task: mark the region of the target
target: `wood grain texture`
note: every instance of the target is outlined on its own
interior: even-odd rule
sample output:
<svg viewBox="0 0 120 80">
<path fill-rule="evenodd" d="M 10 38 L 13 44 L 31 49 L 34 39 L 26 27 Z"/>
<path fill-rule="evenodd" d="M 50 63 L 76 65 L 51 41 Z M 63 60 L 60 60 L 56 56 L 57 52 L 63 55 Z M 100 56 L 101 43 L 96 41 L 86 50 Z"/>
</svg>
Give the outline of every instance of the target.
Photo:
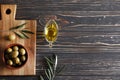
<svg viewBox="0 0 120 80">
<path fill-rule="evenodd" d="M 0 28 L 1 32 L 0 36 L 1 38 L 0 49 L 1 47 L 0 51 L 1 55 L 0 59 L 1 57 L 0 61 L 0 75 L 35 75 L 36 73 L 35 69 L 36 63 L 36 34 L 35 36 L 36 32 L 36 21 L 34 20 L 15 20 L 16 9 L 16 5 L 1 5 L 1 10 L 2 18 L 0 22 L 1 27 Z M 4 51 L 7 46 L 11 44 L 20 44 L 22 45 L 27 49 L 28 53 L 28 60 L 26 64 L 22 68 L 14 70 L 7 68 L 5 64 L 4 66 L 5 62 L 4 64 L 3 60 L 1 60 L 3 58 L 2 54 L 4 54 Z M 35 33 L 34 35 L 30 35 L 28 36 L 32 39 L 20 39 L 20 38 L 16 36 L 16 39 L 13 41 L 9 41 L 5 39 L 7 38 L 4 38 L 10 34 L 14 34 L 10 31 L 9 30 L 9 29 L 15 26 L 17 26 L 22 24 L 24 23 L 28 23 L 25 25 L 25 29 L 26 28 L 31 31 Z M 11 10 L 10 12 L 12 13 L 8 14 L 5 12 L 9 9 Z M 28 66 L 32 65 L 31 66 L 31 67 Z"/>
<path fill-rule="evenodd" d="M 119 80 L 120 78 L 120 58 L 119 60 L 120 54 L 120 23 L 120 1 L 118 0 L 43 0 L 23 0 L 25 1 L 19 0 L 1 0 L 0 3 L 11 4 L 17 4 L 18 6 L 16 15 L 16 19 L 37 19 L 37 46 L 36 44 L 37 50 L 37 56 L 36 54 L 37 60 L 36 69 L 37 75 L 41 74 L 41 70 L 42 72 L 44 68 L 44 66 L 42 63 L 44 55 L 45 56 L 51 56 L 53 52 L 54 53 L 58 55 L 59 59 L 59 65 L 66 65 L 65 69 L 60 75 L 56 77 L 56 80 Z M 50 17 L 51 16 L 56 16 L 56 20 L 59 25 L 59 35 L 57 40 L 54 44 L 53 48 L 49 50 L 48 44 L 42 36 L 42 35 L 44 28 L 45 22 L 46 24 L 45 19 Z M 28 75 L 27 77 L 15 77 L 15 80 L 18 79 L 30 79 Z M 1 77 L 1 79 L 4 78 L 13 80 L 13 77 Z M 36 80 L 38 79 L 31 77 L 31 79 Z"/>
</svg>

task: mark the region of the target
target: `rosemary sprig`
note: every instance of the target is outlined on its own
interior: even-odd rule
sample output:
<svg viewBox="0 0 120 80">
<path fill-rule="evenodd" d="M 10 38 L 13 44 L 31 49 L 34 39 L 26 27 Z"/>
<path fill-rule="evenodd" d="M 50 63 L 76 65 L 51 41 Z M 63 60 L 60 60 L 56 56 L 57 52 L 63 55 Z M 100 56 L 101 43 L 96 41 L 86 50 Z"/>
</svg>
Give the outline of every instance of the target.
<svg viewBox="0 0 120 80">
<path fill-rule="evenodd" d="M 59 67 L 59 69 L 57 68 L 58 60 L 57 54 L 56 56 L 55 54 L 51 57 L 45 57 L 45 60 L 48 67 L 49 68 L 45 69 L 45 76 L 40 75 L 40 80 L 47 80 L 45 79 L 50 80 L 54 80 L 54 79 L 56 75 L 57 74 L 61 72 L 62 71 L 64 67 Z M 57 69 L 58 69 L 58 70 L 57 71 Z"/>
<path fill-rule="evenodd" d="M 13 27 L 9 29 L 10 31 L 14 32 L 14 34 L 20 38 L 25 39 L 29 39 L 28 33 L 29 34 L 35 34 L 33 32 L 26 29 L 24 29 L 24 25 L 28 24 L 27 23 L 23 23 L 23 24 Z"/>
</svg>

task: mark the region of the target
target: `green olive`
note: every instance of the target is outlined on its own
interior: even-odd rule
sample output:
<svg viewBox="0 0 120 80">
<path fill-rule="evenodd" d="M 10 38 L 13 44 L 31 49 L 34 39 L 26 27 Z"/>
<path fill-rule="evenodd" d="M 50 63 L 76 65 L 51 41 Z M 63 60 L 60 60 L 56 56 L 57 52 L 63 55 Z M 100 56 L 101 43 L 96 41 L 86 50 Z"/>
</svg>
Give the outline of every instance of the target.
<svg viewBox="0 0 120 80">
<path fill-rule="evenodd" d="M 11 41 L 15 40 L 16 37 L 15 34 L 9 34 L 8 37 L 9 40 Z"/>
<path fill-rule="evenodd" d="M 19 61 L 18 65 L 22 65 L 21 61 L 20 63 Z"/>
<path fill-rule="evenodd" d="M 13 51 L 10 56 L 13 58 L 16 58 L 19 54 L 19 52 L 17 51 Z"/>
<path fill-rule="evenodd" d="M 7 64 L 11 66 L 13 65 L 13 61 L 11 60 L 7 60 Z"/>
<path fill-rule="evenodd" d="M 21 55 L 25 55 L 26 52 L 24 48 L 22 48 L 19 50 L 20 54 Z"/>
<path fill-rule="evenodd" d="M 6 52 L 9 53 L 13 52 L 12 51 L 12 48 L 8 48 Z"/>
<path fill-rule="evenodd" d="M 25 56 L 22 56 L 21 55 L 20 60 L 24 62 L 26 59 L 26 57 Z"/>
<path fill-rule="evenodd" d="M 19 64 L 20 63 L 20 59 L 17 57 L 18 58 L 14 58 L 13 61 L 15 64 Z"/>
<path fill-rule="evenodd" d="M 13 49 L 15 51 L 19 50 L 18 46 L 14 46 Z"/>
</svg>

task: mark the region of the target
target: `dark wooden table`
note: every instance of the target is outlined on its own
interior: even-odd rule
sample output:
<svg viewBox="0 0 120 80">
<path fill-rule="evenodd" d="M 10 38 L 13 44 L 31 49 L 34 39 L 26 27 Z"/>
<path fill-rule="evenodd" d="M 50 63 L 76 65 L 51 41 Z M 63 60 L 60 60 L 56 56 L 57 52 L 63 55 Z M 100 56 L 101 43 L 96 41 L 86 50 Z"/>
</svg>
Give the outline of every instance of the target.
<svg viewBox="0 0 120 80">
<path fill-rule="evenodd" d="M 50 56 L 54 53 L 58 55 L 59 59 L 59 65 L 63 65 L 67 66 L 65 68 L 60 75 L 56 77 L 56 80 L 120 80 L 120 1 L 118 0 L 0 0 L 0 3 L 11 4 L 18 4 L 16 19 L 36 19 L 37 21 L 37 53 L 36 58 L 37 56 L 36 75 L 40 75 L 43 68 L 42 61 L 45 55 L 46 56 Z M 51 17 L 56 19 L 59 25 L 59 35 L 57 40 L 54 44 L 54 45 L 51 51 L 49 47 L 48 48 L 48 44 L 42 36 L 42 33 L 44 29 L 45 20 L 51 18 Z M 0 76 L 0 80 L 22 80 L 20 79 L 27 80 L 37 80 L 37 76 L 4 76 L 6 77 Z"/>
</svg>

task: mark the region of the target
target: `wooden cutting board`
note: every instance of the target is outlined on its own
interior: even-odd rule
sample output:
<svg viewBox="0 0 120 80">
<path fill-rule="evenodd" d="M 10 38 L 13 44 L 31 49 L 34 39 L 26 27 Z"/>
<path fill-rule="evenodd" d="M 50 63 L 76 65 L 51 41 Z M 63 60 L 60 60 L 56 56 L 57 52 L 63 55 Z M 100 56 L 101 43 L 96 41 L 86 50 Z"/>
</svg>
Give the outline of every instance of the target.
<svg viewBox="0 0 120 80">
<path fill-rule="evenodd" d="M 0 28 L 0 75 L 35 75 L 36 73 L 35 69 L 36 67 L 36 20 L 15 20 L 16 10 L 16 5 L 8 5 L 4 4 L 6 5 L 1 5 L 1 13 Z M 17 43 L 22 45 L 27 49 L 29 53 L 28 52 L 29 57 L 28 55 L 28 60 L 26 64 L 21 68 L 17 69 L 10 69 L 6 67 L 5 62 L 4 64 L 2 57 L 3 59 L 2 55 L 4 51 L 5 48 L 10 44 L 15 44 L 13 43 Z M 26 25 L 24 25 L 26 29 L 31 31 L 35 33 L 33 34 L 31 34 L 29 35 L 30 39 L 20 39 L 19 37 L 15 37 L 17 38 L 13 41 L 10 41 L 6 40 L 6 38 L 5 37 L 10 34 L 11 34 L 11 31 L 9 31 L 10 28 L 16 26 L 23 24 L 24 23 L 26 23 Z"/>
</svg>

